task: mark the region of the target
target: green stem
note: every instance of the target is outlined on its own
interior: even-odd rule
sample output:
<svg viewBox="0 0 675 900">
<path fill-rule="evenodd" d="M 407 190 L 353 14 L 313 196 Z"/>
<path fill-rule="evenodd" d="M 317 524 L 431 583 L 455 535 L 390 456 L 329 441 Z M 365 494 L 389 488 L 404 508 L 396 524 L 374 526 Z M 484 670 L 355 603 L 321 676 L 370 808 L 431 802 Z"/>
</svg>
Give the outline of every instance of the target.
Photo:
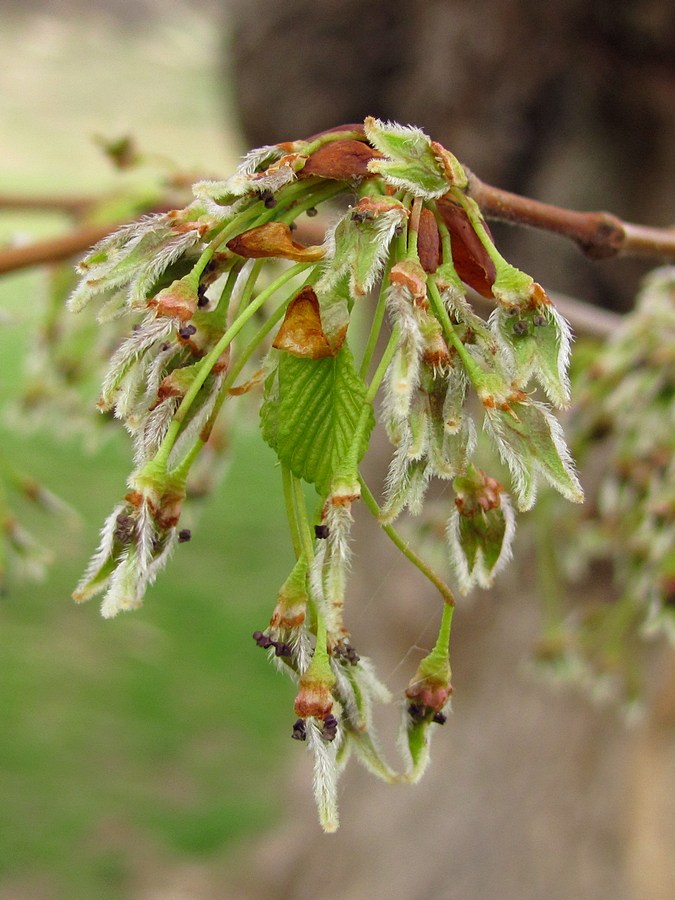
<svg viewBox="0 0 675 900">
<path fill-rule="evenodd" d="M 466 213 L 473 229 L 490 258 L 498 269 L 502 266 L 510 266 L 497 249 L 486 228 L 480 208 L 473 198 L 467 196 L 465 192 L 458 188 L 453 188 L 450 192 L 452 196 L 462 207 Z"/>
<path fill-rule="evenodd" d="M 291 224 L 298 216 L 307 210 L 316 206 L 324 202 L 345 191 L 345 187 L 343 183 L 339 182 L 329 182 L 328 184 L 322 185 L 315 189 L 307 191 L 291 206 L 286 211 L 280 215 L 277 214 L 276 219 L 287 224 Z"/>
<path fill-rule="evenodd" d="M 309 155 L 325 144 L 336 141 L 343 140 L 356 140 L 367 143 L 367 139 L 362 131 L 337 131 L 324 134 L 316 138 L 315 140 L 304 145 L 301 152 L 304 154 Z"/>
<path fill-rule="evenodd" d="M 390 539 L 405 557 L 434 585 L 441 595 L 447 608 L 452 608 L 455 604 L 455 598 L 450 588 L 424 560 L 418 556 L 391 525 L 380 524 L 384 531 Z M 359 476 L 362 497 L 374 517 L 379 520 L 381 513 L 380 508 L 362 476 Z M 446 613 L 444 608 L 444 621 L 446 620 Z M 449 622 L 446 627 L 449 629 Z"/>
<path fill-rule="evenodd" d="M 365 380 L 374 355 L 386 312 L 386 295 L 389 287 L 388 276 L 392 263 L 391 257 L 382 278 L 377 302 L 372 321 L 371 328 L 359 371 L 361 378 Z"/>
<path fill-rule="evenodd" d="M 191 271 L 190 274 L 195 277 L 195 281 L 198 283 L 204 270 L 212 258 L 215 252 L 215 249 L 213 245 L 209 245 L 203 252 Z"/>
<path fill-rule="evenodd" d="M 208 354 L 202 360 L 198 372 L 180 404 L 152 463 L 158 466 L 165 466 L 171 451 L 179 434 L 184 420 L 198 393 L 212 369 L 222 354 L 243 327 L 274 293 L 298 274 L 313 264 L 309 263 L 298 263 L 290 268 L 259 294 L 232 324 Z"/>
<path fill-rule="evenodd" d="M 422 208 L 422 198 L 415 197 L 412 202 L 408 231 L 407 250 L 408 257 L 418 258 L 418 250 L 417 252 L 418 243 L 419 225 Z"/>
<path fill-rule="evenodd" d="M 302 480 L 292 475 L 292 480 L 297 518 L 297 524 L 303 551 L 309 565 L 314 557 L 313 539 L 306 507 L 305 499 L 302 487 Z"/>
<path fill-rule="evenodd" d="M 298 525 L 293 481 L 294 477 L 291 471 L 286 465 L 282 464 L 281 467 L 282 474 L 283 494 L 286 511 L 293 548 L 296 559 L 299 559 L 302 554 L 302 542 Z"/>
<path fill-rule="evenodd" d="M 367 390 L 349 449 L 340 468 L 343 472 L 355 473 L 358 466 L 358 455 L 369 420 L 373 402 L 379 388 L 398 346 L 399 338 L 399 330 L 398 325 L 392 333 L 374 376 Z"/>
<path fill-rule="evenodd" d="M 445 338 L 455 349 L 465 368 L 474 388 L 484 385 L 486 374 L 470 354 L 456 333 L 441 297 L 437 286 L 433 278 L 429 278 L 427 284 L 428 296 L 433 310 L 443 329 Z"/>
<path fill-rule="evenodd" d="M 258 278 L 265 262 L 262 258 L 256 261 L 252 267 L 242 292 L 234 318 L 236 320 L 247 306 L 253 293 Z"/>
</svg>

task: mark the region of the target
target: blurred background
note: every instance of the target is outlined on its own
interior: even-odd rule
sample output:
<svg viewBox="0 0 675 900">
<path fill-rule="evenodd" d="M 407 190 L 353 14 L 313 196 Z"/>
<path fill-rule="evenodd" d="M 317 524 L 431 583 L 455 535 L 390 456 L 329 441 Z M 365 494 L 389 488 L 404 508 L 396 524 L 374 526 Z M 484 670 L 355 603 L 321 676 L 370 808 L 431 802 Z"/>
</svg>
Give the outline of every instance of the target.
<svg viewBox="0 0 675 900">
<path fill-rule="evenodd" d="M 290 560 L 273 462 L 249 421 L 233 436 L 232 460 L 216 495 L 194 514 L 192 541 L 153 589 L 142 611 L 104 623 L 95 604 L 78 608 L 68 599 L 95 542 L 96 530 L 120 495 L 130 466 L 127 440 L 117 432 L 88 454 L 76 433 L 56 439 L 44 429 L 22 437 L 0 417 L 4 453 L 65 498 L 84 518 L 80 525 L 21 510 L 55 558 L 44 583 L 9 583 L 0 612 L 0 900 L 288 898 L 400 898 L 404 900 L 572 900 L 665 900 L 673 895 L 675 703 L 669 690 L 673 665 L 662 648 L 652 648 L 646 716 L 629 731 L 616 713 L 571 693 L 556 693 L 529 676 L 523 663 L 538 634 L 537 581 L 531 559 L 522 553 L 495 595 L 478 595 L 458 612 L 453 644 L 455 715 L 436 739 L 429 774 L 416 788 L 387 788 L 352 766 L 341 784 L 342 829 L 335 837 L 320 834 L 313 809 L 310 760 L 289 738 L 293 692 L 256 651 L 249 634 L 265 625 Z M 152 194 L 167 158 L 194 175 L 225 176 L 247 146 L 299 137 L 371 114 L 421 125 L 488 182 L 579 209 L 605 208 L 634 221 L 670 225 L 673 206 L 675 21 L 666 0 L 526 2 L 442 0 L 153 2 L 0 1 L 0 194 L 86 194 L 124 189 Z M 416 659 L 408 647 L 427 648 L 434 638 L 438 600 L 378 539 L 374 526 L 358 521 L 351 624 L 356 647 L 372 656 L 393 692 L 404 689 Z M 592 264 L 552 236 L 495 228 L 507 256 L 551 289 L 618 309 L 628 309 L 646 265 L 627 260 Z M 10 412 L 26 358 L 30 328 L 46 299 L 46 274 L 30 271 L 0 279 L 0 401 Z M 0 212 L 0 243 L 61 233 L 68 224 L 62 214 Z M 132 135 L 149 164 L 114 172 L 97 139 Z M 597 577 L 583 589 L 602 593 L 608 586 Z"/>
</svg>

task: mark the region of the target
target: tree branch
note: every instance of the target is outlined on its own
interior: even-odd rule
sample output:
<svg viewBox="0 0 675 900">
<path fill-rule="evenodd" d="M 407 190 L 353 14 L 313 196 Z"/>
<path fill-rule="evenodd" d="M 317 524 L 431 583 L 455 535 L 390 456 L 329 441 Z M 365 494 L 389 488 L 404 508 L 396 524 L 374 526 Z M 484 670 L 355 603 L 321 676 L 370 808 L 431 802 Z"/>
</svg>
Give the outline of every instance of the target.
<svg viewBox="0 0 675 900">
<path fill-rule="evenodd" d="M 612 214 L 604 212 L 580 212 L 562 208 L 496 188 L 483 182 L 465 167 L 469 180 L 468 193 L 476 202 L 486 218 L 547 230 L 570 238 L 576 243 L 584 254 L 593 259 L 603 259 L 621 255 L 628 256 L 662 257 L 667 260 L 675 260 L 675 228 L 664 229 L 625 222 Z"/>
<path fill-rule="evenodd" d="M 79 253 L 83 252 L 124 223 L 119 222 L 103 226 L 88 226 L 71 231 L 64 235 L 58 237 L 35 242 L 27 245 L 8 248 L 0 251 L 0 275 L 29 267 L 63 261 Z"/>
</svg>

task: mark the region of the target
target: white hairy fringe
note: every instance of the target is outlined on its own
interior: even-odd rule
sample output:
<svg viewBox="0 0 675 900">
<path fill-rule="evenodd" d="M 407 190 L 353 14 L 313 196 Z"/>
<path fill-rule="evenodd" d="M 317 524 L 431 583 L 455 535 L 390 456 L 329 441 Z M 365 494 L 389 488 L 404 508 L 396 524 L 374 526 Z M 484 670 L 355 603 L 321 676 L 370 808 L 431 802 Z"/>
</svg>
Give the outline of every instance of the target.
<svg viewBox="0 0 675 900">
<path fill-rule="evenodd" d="M 400 780 L 413 784 L 417 782 L 422 778 L 430 760 L 430 742 L 432 731 L 431 727 L 426 727 L 424 733 L 424 743 L 421 758 L 415 767 L 408 742 L 408 726 L 413 723 L 407 708 L 407 702 L 401 703 L 401 720 L 396 743 L 397 749 L 407 769 Z"/>
<path fill-rule="evenodd" d="M 331 504 L 329 499 L 325 522 L 329 530 L 328 538 L 322 542 L 325 546 L 322 563 L 321 575 L 323 591 L 323 608 L 328 634 L 341 635 L 343 628 L 343 610 L 347 576 L 351 562 L 351 551 L 349 540 L 353 519 L 349 506 Z"/>
<path fill-rule="evenodd" d="M 442 410 L 444 429 L 447 434 L 455 434 L 461 430 L 466 419 L 464 408 L 468 383 L 468 378 L 464 369 L 458 364 L 451 368 L 448 376 L 446 393 Z"/>
<path fill-rule="evenodd" d="M 422 511 L 424 499 L 428 487 L 432 472 L 426 460 L 412 460 L 407 453 L 406 447 L 404 443 L 397 448 L 392 458 L 385 482 L 384 501 L 379 520 L 385 524 L 391 524 L 407 507 L 412 515 L 419 515 Z"/>
<path fill-rule="evenodd" d="M 147 216 L 118 230 L 95 245 L 88 255 L 76 268 L 83 277 L 67 301 L 68 308 L 75 312 L 80 311 L 94 296 L 122 286 L 130 281 L 134 273 L 132 269 L 121 265 L 137 248 L 144 239 L 148 241 L 147 256 L 154 256 L 154 251 L 166 240 L 175 236 L 166 215 L 162 213 L 154 216 Z M 101 253 L 109 255 L 106 261 L 87 267 L 87 260 Z M 114 274 L 119 266 L 120 270 Z"/>
<path fill-rule="evenodd" d="M 269 165 L 281 158 L 285 152 L 277 145 L 266 145 L 248 151 L 242 159 L 236 171 L 240 174 L 245 176 L 249 176 L 255 173 L 257 169 L 264 165 Z"/>
<path fill-rule="evenodd" d="M 193 195 L 200 200 L 213 201 L 229 197 L 241 198 L 251 193 L 267 189 L 275 191 L 293 179 L 295 175 L 290 166 L 283 166 L 277 171 L 268 176 L 263 174 L 256 176 L 257 169 L 264 165 L 268 166 L 283 157 L 283 152 L 278 146 L 271 145 L 252 150 L 247 153 L 231 177 L 223 180 L 203 180 L 193 184 Z M 226 207 L 215 205 L 220 211 L 220 216 L 227 209 L 232 210 L 236 204 Z"/>
<path fill-rule="evenodd" d="M 420 356 L 422 348 L 420 332 L 402 330 L 399 345 L 385 375 L 384 392 L 382 407 L 384 416 L 398 423 L 406 421 L 409 415 L 411 403 L 419 385 L 421 369 L 420 364 Z"/>
<path fill-rule="evenodd" d="M 553 402 L 561 408 L 567 408 L 571 401 L 571 389 L 569 377 L 569 367 L 571 359 L 572 344 L 574 339 L 570 324 L 565 317 L 552 305 L 545 310 L 553 320 L 559 345 L 557 364 L 558 383 L 551 382 L 546 373 L 540 371 L 543 385 Z M 555 395 L 557 389 L 557 400 Z"/>
<path fill-rule="evenodd" d="M 331 658 L 330 665 L 336 681 L 334 693 L 339 699 L 343 709 L 343 715 L 347 718 L 354 729 L 361 730 L 368 727 L 370 723 L 370 704 L 362 701 L 364 708 L 360 711 L 352 682 L 345 672 L 344 667 L 335 660 Z"/>
<path fill-rule="evenodd" d="M 376 119 L 366 119 L 365 126 L 366 135 L 370 143 L 390 160 L 397 161 L 386 132 L 390 133 L 414 145 L 422 145 L 431 151 L 431 142 L 429 137 L 420 129 L 414 126 L 401 125 L 394 122 L 386 122 Z M 386 181 L 394 186 L 410 192 L 414 195 L 429 199 L 435 199 L 448 192 L 449 187 L 446 181 L 437 190 L 422 190 L 417 181 L 389 175 L 386 171 L 381 171 L 378 166 L 377 171 Z M 444 177 L 439 165 L 437 173 L 439 180 Z"/>
<path fill-rule="evenodd" d="M 381 152 L 387 155 L 389 147 L 386 132 L 392 132 L 395 136 L 412 141 L 421 141 L 430 147 L 430 139 L 423 130 L 416 126 L 399 124 L 390 120 L 386 121 L 369 116 L 364 123 L 364 130 L 368 140 Z"/>
<path fill-rule="evenodd" d="M 376 217 L 374 224 L 374 233 L 370 233 L 370 239 L 376 250 L 371 261 L 370 269 L 364 281 L 362 289 L 365 294 L 369 293 L 376 283 L 382 273 L 389 251 L 389 247 L 397 226 L 406 220 L 407 216 L 405 209 L 396 208 Z M 361 292 L 355 282 L 355 278 L 352 270 L 352 275 L 350 279 L 350 287 L 353 295 L 357 295 Z"/>
<path fill-rule="evenodd" d="M 454 315 L 471 328 L 474 332 L 485 340 L 489 346 L 496 349 L 497 344 L 493 333 L 486 322 L 477 314 L 463 293 L 457 287 L 451 286 L 442 291 L 441 297 L 445 306 L 449 313 Z"/>
<path fill-rule="evenodd" d="M 197 228 L 182 233 L 176 234 L 159 248 L 149 262 L 139 266 L 136 275 L 130 282 L 128 293 L 128 303 L 131 308 L 144 308 L 147 303 L 149 291 L 166 270 L 200 240 Z"/>
<path fill-rule="evenodd" d="M 526 511 L 532 508 L 536 500 L 537 492 L 537 485 L 532 457 L 526 462 L 516 453 L 508 442 L 507 431 L 504 427 L 497 412 L 486 408 L 486 414 L 484 420 L 484 430 L 489 434 L 496 444 L 500 457 L 509 469 L 512 479 L 514 492 L 517 497 L 517 503 L 519 511 Z"/>
<path fill-rule="evenodd" d="M 527 404 L 539 411 L 546 423 L 557 454 L 569 479 L 569 483 L 555 478 L 547 467 L 542 465 L 536 456 L 532 456 L 527 460 L 523 460 L 513 449 L 509 441 L 508 428 L 499 410 L 486 409 L 484 427 L 495 441 L 502 461 L 509 467 L 518 499 L 518 510 L 525 511 L 532 508 L 536 499 L 537 489 L 537 473 L 568 500 L 577 503 L 583 502 L 583 490 L 577 477 L 573 460 L 565 442 L 562 426 L 545 405 L 537 401 L 531 401 Z"/>
<path fill-rule="evenodd" d="M 466 595 L 476 583 L 483 589 L 491 588 L 495 578 L 512 558 L 512 543 L 515 531 L 515 516 L 507 494 L 501 494 L 500 499 L 505 522 L 505 530 L 499 557 L 491 569 L 487 568 L 482 550 L 478 548 L 473 569 L 469 570 L 468 561 L 460 542 L 460 515 L 457 509 L 453 509 L 449 518 L 446 529 L 446 536 L 450 551 L 450 560 L 459 583 L 461 592 Z"/>
<path fill-rule="evenodd" d="M 136 551 L 134 547 L 129 547 L 123 553 L 119 559 L 110 579 L 109 584 L 101 605 L 101 616 L 107 619 L 115 617 L 120 611 L 132 610 L 140 606 L 145 579 L 138 575 L 135 563 Z"/>
<path fill-rule="evenodd" d="M 113 547 L 118 515 L 126 509 L 126 503 L 120 503 L 115 507 L 110 515 L 105 520 L 100 532 L 100 539 L 98 548 L 92 556 L 82 577 L 73 594 L 74 599 L 78 602 L 85 601 L 103 590 L 107 582 L 102 583 L 94 588 L 87 588 L 88 584 L 96 575 L 111 555 Z"/>
<path fill-rule="evenodd" d="M 361 287 L 358 291 L 353 272 L 352 259 L 347 255 L 336 259 L 337 247 L 336 229 L 342 224 L 350 221 L 353 209 L 351 208 L 327 228 L 324 239 L 325 261 L 322 275 L 316 286 L 317 292 L 328 292 L 333 289 L 345 274 L 352 272 L 350 279 L 350 288 L 352 295 L 361 294 Z M 376 250 L 372 260 L 371 267 L 364 281 L 362 289 L 366 294 L 371 290 L 381 275 L 395 230 L 398 224 L 405 220 L 407 215 L 405 209 L 396 208 L 378 216 L 373 223 L 374 227 L 369 230 L 369 235 Z"/>
<path fill-rule="evenodd" d="M 556 363 L 556 376 L 552 377 L 546 367 L 541 364 L 538 351 L 534 353 L 526 367 L 520 366 L 516 372 L 516 360 L 513 348 L 503 333 L 502 327 L 506 318 L 504 309 L 500 306 L 492 312 L 488 324 L 499 349 L 508 361 L 509 369 L 513 371 L 520 382 L 525 386 L 533 376 L 544 390 L 550 402 L 558 408 L 568 408 L 571 397 L 571 392 L 568 371 L 570 361 L 573 336 L 568 321 L 550 304 L 542 308 L 541 313 L 549 319 L 549 325 L 554 326 L 558 348 Z"/>
<path fill-rule="evenodd" d="M 119 389 L 119 383 L 127 371 L 138 362 L 142 354 L 155 344 L 163 341 L 173 332 L 174 324 L 169 318 L 157 318 L 152 314 L 145 318 L 138 329 L 125 339 L 112 356 L 102 385 L 101 396 L 106 408 L 110 408 L 114 401 L 115 395 Z M 129 396 L 123 401 L 129 404 Z"/>
<path fill-rule="evenodd" d="M 139 608 L 142 604 L 146 590 L 154 581 L 161 570 L 166 564 L 177 542 L 177 535 L 175 527 L 167 535 L 162 552 L 155 559 L 142 561 L 142 557 L 148 553 L 146 548 L 140 549 L 133 545 L 124 551 L 110 579 L 109 586 L 101 606 L 101 613 L 104 618 L 113 618 L 120 612 Z"/>
<path fill-rule="evenodd" d="M 333 741 L 325 741 L 322 737 L 321 728 L 314 718 L 308 718 L 306 722 L 306 730 L 308 749 L 313 753 L 314 765 L 313 783 L 315 800 L 317 805 L 320 823 L 324 831 L 328 833 L 335 832 L 339 825 L 339 819 L 337 801 L 337 787 L 338 771 L 336 759 L 337 753 L 337 738 Z"/>
<path fill-rule="evenodd" d="M 138 422 L 137 426 L 134 430 L 134 467 L 139 468 L 145 463 L 154 457 L 169 427 L 179 401 L 177 397 L 169 397 L 163 401 Z"/>
<path fill-rule="evenodd" d="M 137 512 L 136 529 L 136 539 L 138 550 L 138 564 L 139 572 L 142 577 L 147 577 L 147 573 L 153 559 L 155 541 L 157 537 L 156 527 L 145 498 Z"/>
</svg>

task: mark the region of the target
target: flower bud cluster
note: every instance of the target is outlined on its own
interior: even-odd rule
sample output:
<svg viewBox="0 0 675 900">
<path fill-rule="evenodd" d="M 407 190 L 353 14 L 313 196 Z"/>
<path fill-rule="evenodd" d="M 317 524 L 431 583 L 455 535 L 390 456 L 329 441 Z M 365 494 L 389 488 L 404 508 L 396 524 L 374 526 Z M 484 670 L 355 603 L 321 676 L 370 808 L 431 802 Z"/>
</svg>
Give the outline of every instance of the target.
<svg viewBox="0 0 675 900">
<path fill-rule="evenodd" d="M 134 437 L 136 467 L 127 494 L 104 525 L 101 544 L 74 596 L 81 601 L 104 589 L 103 615 L 136 607 L 176 543 L 189 471 L 206 444 L 223 402 L 264 387 L 260 430 L 280 462 L 296 564 L 281 589 L 268 628 L 254 633 L 255 642 L 298 683 L 292 736 L 307 743 L 315 757 L 315 790 L 324 828 L 336 828 L 336 770 L 352 749 L 370 769 L 385 780 L 416 780 L 428 759 L 429 725 L 444 721 L 451 690 L 448 648 L 453 602 L 449 589 L 397 537 L 391 524 L 404 509 L 419 513 L 432 477 L 451 482 L 456 501 L 448 509 L 450 557 L 462 589 L 488 586 L 509 555 L 514 518 L 504 486 L 473 463 L 481 427 L 509 469 L 519 508 L 531 507 L 541 478 L 573 502 L 583 496 L 560 427 L 546 404 L 527 393 L 536 382 L 555 406 L 568 403 L 569 331 L 539 285 L 501 258 L 476 205 L 467 194 L 468 177 L 455 157 L 421 131 L 368 118 L 364 124 L 251 152 L 230 179 L 197 183 L 194 201 L 185 209 L 140 220 L 99 243 L 80 264 L 81 282 L 69 301 L 76 311 L 97 295 L 105 299 L 104 316 L 126 311 L 140 318 L 112 355 L 99 400 L 100 410 L 114 413 Z M 372 704 L 388 697 L 368 661 L 352 649 L 345 617 L 353 509 L 363 497 L 402 550 L 441 590 L 445 603 L 439 640 L 408 688 L 403 732 L 409 769 L 400 776 L 385 763 L 372 730 Z M 378 412 L 394 449 L 380 511 L 359 471 Z M 353 311 L 378 294 L 367 345 L 355 355 L 350 325 Z M 340 194 L 351 202 L 316 239 L 316 210 Z M 477 315 L 467 299 L 467 286 L 494 300 L 497 309 L 488 322 Z M 311 244 L 293 229 L 305 212 L 311 221 Z M 312 485 L 319 497 L 317 510 L 309 513 L 302 483 Z M 378 357 L 386 315 L 391 325 L 384 352 Z"/>
</svg>

